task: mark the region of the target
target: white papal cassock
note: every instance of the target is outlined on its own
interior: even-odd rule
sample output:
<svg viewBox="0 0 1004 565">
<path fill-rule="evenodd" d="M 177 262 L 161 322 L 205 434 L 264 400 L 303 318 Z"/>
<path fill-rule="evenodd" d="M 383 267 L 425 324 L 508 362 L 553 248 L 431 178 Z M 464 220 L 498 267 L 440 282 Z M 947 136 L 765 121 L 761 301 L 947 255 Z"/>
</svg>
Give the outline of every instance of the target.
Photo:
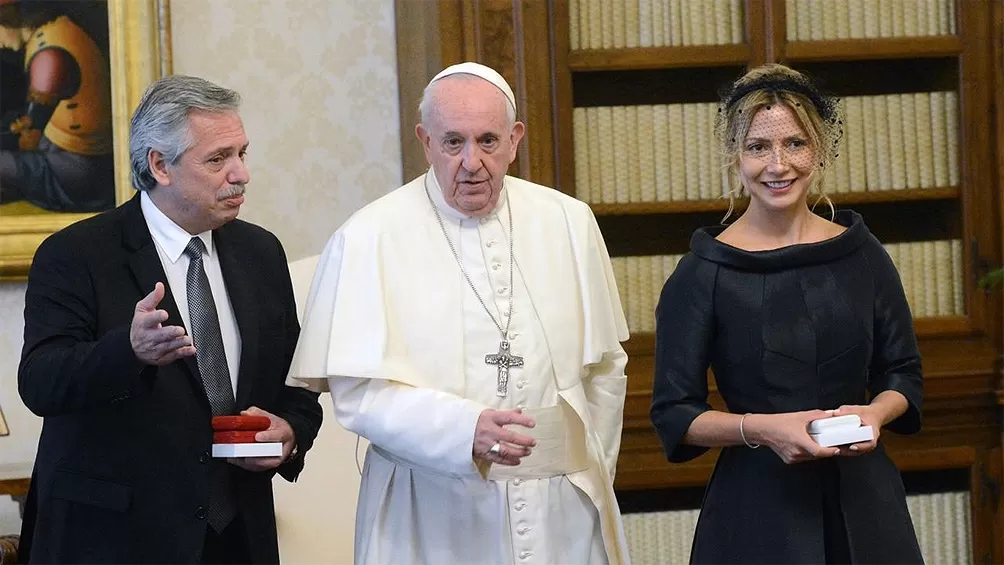
<svg viewBox="0 0 1004 565">
<path fill-rule="evenodd" d="M 628 554 L 612 485 L 622 426 L 626 356 L 619 342 L 627 339 L 627 329 L 604 242 L 588 206 L 557 191 L 508 176 L 496 210 L 485 218 L 467 218 L 447 205 L 431 171 L 355 213 L 330 239 L 315 273 L 288 385 L 331 391 L 339 423 L 371 441 L 364 468 L 356 522 L 355 562 L 369 564 L 561 564 L 628 563 Z M 520 407 L 539 419 L 536 429 L 513 428 L 538 438 L 538 448 L 517 468 L 477 464 L 472 458 L 473 435 L 479 414 L 486 408 L 506 409 Z M 485 364 L 485 354 L 498 352 L 501 334 L 467 284 L 435 217 L 435 204 L 463 265 L 488 308 L 504 326 L 512 292 L 511 353 L 524 357 L 524 366 L 511 369 L 507 397 L 496 397 L 496 367 Z M 582 449 L 545 450 L 550 421 L 558 422 L 555 432 Z M 510 232 L 516 261 L 510 281 Z M 567 474 L 546 471 L 556 459 Z"/>
</svg>

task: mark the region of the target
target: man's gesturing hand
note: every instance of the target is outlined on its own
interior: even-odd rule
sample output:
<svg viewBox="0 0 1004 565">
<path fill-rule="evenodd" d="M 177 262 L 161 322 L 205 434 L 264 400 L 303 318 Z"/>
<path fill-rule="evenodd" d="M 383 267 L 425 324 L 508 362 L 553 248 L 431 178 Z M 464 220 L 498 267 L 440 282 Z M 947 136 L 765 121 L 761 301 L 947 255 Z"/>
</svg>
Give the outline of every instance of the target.
<svg viewBox="0 0 1004 565">
<path fill-rule="evenodd" d="M 181 358 L 195 355 L 196 351 L 191 339 L 182 326 L 165 326 L 161 325 L 169 318 L 166 311 L 156 308 L 165 295 L 164 283 L 157 282 L 153 291 L 136 304 L 130 331 L 130 340 L 134 353 L 144 364 L 162 366 Z"/>
<path fill-rule="evenodd" d="M 534 428 L 536 422 L 530 417 L 523 414 L 520 409 L 506 410 L 487 409 L 481 412 L 476 426 L 472 451 L 473 457 L 497 464 L 512 466 L 519 465 L 522 458 L 529 455 L 536 442 L 534 438 L 502 427 L 511 424 Z M 494 452 L 490 449 L 499 442 L 499 450 Z"/>
</svg>

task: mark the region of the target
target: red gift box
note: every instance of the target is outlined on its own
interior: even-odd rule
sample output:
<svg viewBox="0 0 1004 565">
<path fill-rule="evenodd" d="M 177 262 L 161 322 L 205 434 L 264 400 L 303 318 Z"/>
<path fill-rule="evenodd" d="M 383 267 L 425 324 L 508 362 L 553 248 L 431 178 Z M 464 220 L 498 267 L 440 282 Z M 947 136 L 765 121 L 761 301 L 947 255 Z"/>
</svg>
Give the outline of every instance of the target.
<svg viewBox="0 0 1004 565">
<path fill-rule="evenodd" d="M 213 444 L 228 444 L 251 443 L 255 443 L 256 441 L 255 437 L 258 431 L 219 431 L 213 433 Z"/>
<path fill-rule="evenodd" d="M 227 415 L 229 416 L 216 416 L 212 418 L 212 427 L 214 431 L 262 431 L 268 429 L 271 424 L 270 419 L 265 416 Z"/>
</svg>

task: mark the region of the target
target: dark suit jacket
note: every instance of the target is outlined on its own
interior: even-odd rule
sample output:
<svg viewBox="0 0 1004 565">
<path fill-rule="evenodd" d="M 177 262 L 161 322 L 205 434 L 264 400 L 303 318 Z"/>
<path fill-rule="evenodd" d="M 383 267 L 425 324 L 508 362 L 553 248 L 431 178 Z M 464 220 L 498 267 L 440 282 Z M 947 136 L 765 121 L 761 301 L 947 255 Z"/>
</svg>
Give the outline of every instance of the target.
<svg viewBox="0 0 1004 565">
<path fill-rule="evenodd" d="M 157 281 L 168 283 L 154 243 L 145 223 L 138 196 L 119 208 L 75 224 L 47 238 L 38 249 L 29 273 L 25 310 L 25 341 L 18 376 L 19 392 L 27 407 L 44 420 L 23 523 L 21 554 L 32 562 L 97 563 L 189 563 L 197 561 L 205 536 L 210 464 L 226 464 L 211 458 L 211 410 L 193 357 L 160 367 L 143 365 L 132 351 L 129 336 L 135 304 L 152 290 Z M 259 227 L 236 219 L 212 233 L 242 342 L 236 401 L 239 410 L 254 405 L 288 420 L 296 435 L 299 452 L 277 470 L 287 480 L 295 480 L 322 421 L 322 412 L 315 394 L 284 385 L 299 331 L 286 257 L 276 236 Z M 255 563 L 279 562 L 270 472 L 252 473 L 227 464 L 249 537 L 251 556 Z M 170 314 L 166 325 L 184 325 L 172 295 L 185 289 L 169 289 L 159 307 Z"/>
</svg>

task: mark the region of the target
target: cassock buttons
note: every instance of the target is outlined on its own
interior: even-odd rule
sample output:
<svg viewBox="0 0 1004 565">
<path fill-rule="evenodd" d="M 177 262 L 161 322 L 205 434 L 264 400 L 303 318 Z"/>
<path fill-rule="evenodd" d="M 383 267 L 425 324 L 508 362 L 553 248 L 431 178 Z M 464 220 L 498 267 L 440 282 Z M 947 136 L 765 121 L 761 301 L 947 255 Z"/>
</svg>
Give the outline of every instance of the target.
<svg viewBox="0 0 1004 565">
<path fill-rule="evenodd" d="M 208 451 L 205 451 L 199 455 L 199 463 L 204 464 L 208 463 L 210 456 Z"/>
<path fill-rule="evenodd" d="M 531 552 L 527 550 L 523 550 L 525 551 L 521 551 L 519 555 L 520 559 L 525 560 L 532 556 L 532 552 Z"/>
<path fill-rule="evenodd" d="M 204 507 L 200 506 L 196 509 L 195 516 L 198 520 L 204 520 L 206 517 L 206 511 Z"/>
<path fill-rule="evenodd" d="M 501 268 L 501 263 L 496 262 L 492 264 L 492 270 L 497 271 Z"/>
</svg>

